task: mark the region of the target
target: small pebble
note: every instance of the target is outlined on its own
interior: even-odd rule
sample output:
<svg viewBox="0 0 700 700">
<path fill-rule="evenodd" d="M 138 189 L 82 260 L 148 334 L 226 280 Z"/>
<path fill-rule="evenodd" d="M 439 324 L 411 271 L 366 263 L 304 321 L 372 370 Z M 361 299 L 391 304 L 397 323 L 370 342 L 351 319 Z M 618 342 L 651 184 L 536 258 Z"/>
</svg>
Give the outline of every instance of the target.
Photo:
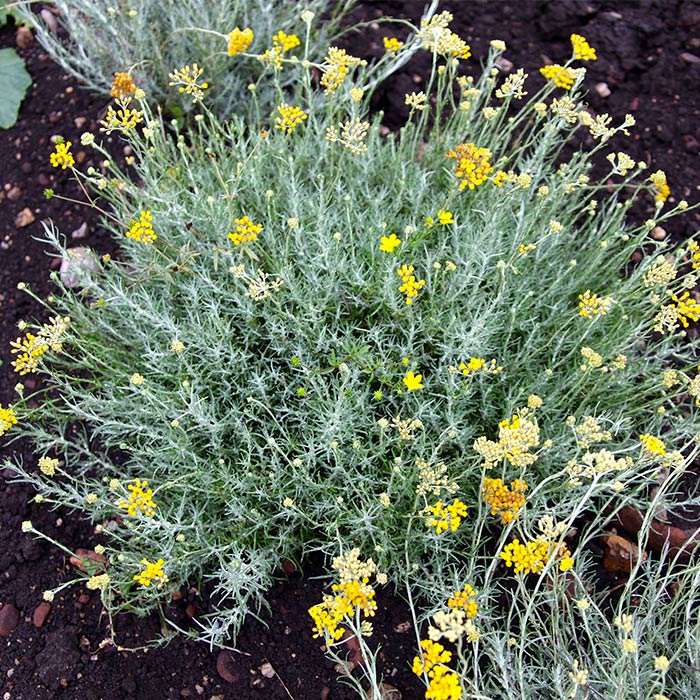
<svg viewBox="0 0 700 700">
<path fill-rule="evenodd" d="M 71 237 L 74 239 L 81 239 L 86 237 L 88 229 L 87 222 L 83 222 L 80 226 L 71 233 Z"/>
<path fill-rule="evenodd" d="M 507 73 L 511 72 L 513 68 L 514 63 L 501 55 L 495 61 L 496 65 L 502 72 Z"/>
<path fill-rule="evenodd" d="M 42 20 L 44 21 L 48 28 L 52 33 L 56 33 L 58 30 L 58 26 L 56 18 L 50 10 L 44 7 L 39 13 Z"/>
<path fill-rule="evenodd" d="M 595 89 L 598 95 L 602 98 L 606 98 L 610 96 L 611 92 L 609 87 L 606 82 L 600 82 L 595 85 Z"/>
<path fill-rule="evenodd" d="M 87 248 L 81 247 L 66 250 L 67 257 L 61 258 L 60 277 L 63 285 L 70 288 L 75 288 L 80 286 L 80 278 L 90 271 L 97 272 L 100 268 L 97 258 L 94 252 Z M 91 556 L 92 559 L 99 555 Z"/>
<path fill-rule="evenodd" d="M 22 228 L 27 226 L 35 222 L 36 218 L 34 214 L 30 208 L 26 207 L 16 216 L 15 221 L 15 226 L 18 228 Z"/>
<path fill-rule="evenodd" d="M 0 610 L 0 637 L 7 637 L 15 630 L 20 618 L 20 613 L 14 605 L 6 602 Z"/>
<path fill-rule="evenodd" d="M 26 25 L 22 25 L 17 29 L 15 41 L 17 46 L 22 49 L 26 48 L 33 42 L 34 38 L 33 34 L 30 28 Z"/>
<path fill-rule="evenodd" d="M 43 626 L 51 610 L 51 604 L 46 601 L 42 601 L 35 609 L 33 615 L 33 623 L 35 627 L 40 628 Z"/>
</svg>

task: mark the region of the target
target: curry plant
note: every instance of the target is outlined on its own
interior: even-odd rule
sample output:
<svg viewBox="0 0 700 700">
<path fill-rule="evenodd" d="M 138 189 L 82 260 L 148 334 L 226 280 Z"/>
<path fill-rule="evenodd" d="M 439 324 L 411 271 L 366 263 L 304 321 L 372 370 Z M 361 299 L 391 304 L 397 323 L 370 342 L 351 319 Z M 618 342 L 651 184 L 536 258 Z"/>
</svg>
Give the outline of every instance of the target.
<svg viewBox="0 0 700 700">
<path fill-rule="evenodd" d="M 334 46 L 313 60 L 308 36 L 279 35 L 254 59 L 267 63 L 272 109 L 252 94 L 253 118 L 220 120 L 206 55 L 170 67 L 170 83 L 192 101 L 192 130 L 183 131 L 150 105 L 148 91 L 127 75 L 115 80 L 116 101 L 100 124 L 104 133 L 121 133 L 133 151 L 129 172 L 119 169 L 93 133 L 80 140 L 105 158 L 100 169 L 78 170 L 67 142 L 56 144 L 51 163 L 79 179 L 121 244 L 119 257 L 82 255 L 70 287 L 57 274 L 44 319 L 27 323 L 13 348 L 19 398 L 0 415 L 2 429 L 33 438 L 40 462 L 16 466 L 45 503 L 79 509 L 95 523 L 105 542 L 87 584 L 99 589 L 109 610 L 150 611 L 185 582 L 198 582 L 210 592 L 210 609 L 192 633 L 221 644 L 261 605 L 283 558 L 302 562 L 311 551 L 340 557 L 335 592 L 313 609 L 316 634 L 338 644 L 351 623 L 361 635 L 375 606 L 370 580 L 397 586 L 420 605 L 415 624 L 422 640 L 429 615 L 435 637 L 457 645 L 458 664 L 427 643 L 413 664 L 434 698 L 521 696 L 545 666 L 566 694 L 593 660 L 569 644 L 584 610 L 574 600 L 591 600 L 590 634 L 607 633 L 595 663 L 609 672 L 642 657 L 630 655 L 642 632 L 667 644 L 658 626 L 627 618 L 638 590 L 630 583 L 616 605 L 620 626 L 605 617 L 601 598 L 589 585 L 594 566 L 588 544 L 607 531 L 622 506 L 672 509 L 674 486 L 694 456 L 700 382 L 694 366 L 698 343 L 684 331 L 700 317 L 700 307 L 690 294 L 700 257 L 695 241 L 674 252 L 649 232 L 690 205 L 675 201 L 665 174 L 633 161 L 617 145 L 634 123 L 591 116 L 581 101 L 582 61 L 593 58 L 578 41 L 570 61 L 540 79 L 518 70 L 503 78 L 496 64 L 506 45 L 494 40 L 476 81 L 461 74 L 471 48 L 449 29 L 449 13 L 429 16 L 373 66 Z M 369 96 L 376 82 L 418 49 L 432 52 L 433 72 L 425 92 L 405 96 L 412 115 L 400 133 L 383 135 L 378 117 L 369 115 Z M 671 580 L 659 563 L 638 561 L 631 580 L 647 586 L 640 603 L 646 613 L 679 622 L 697 600 L 696 571 L 686 569 L 683 605 L 665 595 Z M 626 214 L 636 197 L 652 201 L 655 215 L 641 225 L 626 224 Z M 579 128 L 590 131 L 596 146 L 563 159 L 561 150 Z M 478 676 L 486 657 L 499 673 L 515 673 L 501 696 L 493 675 Z M 57 255 L 71 257 L 59 229 L 49 226 L 45 236 Z M 611 166 L 601 179 L 591 175 L 591 155 L 603 149 Z M 247 27 L 241 27 L 232 59 L 248 60 Z M 20 382 L 30 372 L 45 380 L 34 392 Z M 291 89 L 283 90 L 279 69 L 296 77 Z M 684 647 L 677 656 L 690 665 L 697 650 Z M 639 247 L 648 253 L 636 267 L 629 260 Z M 307 59 L 294 62 L 288 52 L 299 49 Z M 380 692 L 373 665 L 370 687 Z"/>
</svg>

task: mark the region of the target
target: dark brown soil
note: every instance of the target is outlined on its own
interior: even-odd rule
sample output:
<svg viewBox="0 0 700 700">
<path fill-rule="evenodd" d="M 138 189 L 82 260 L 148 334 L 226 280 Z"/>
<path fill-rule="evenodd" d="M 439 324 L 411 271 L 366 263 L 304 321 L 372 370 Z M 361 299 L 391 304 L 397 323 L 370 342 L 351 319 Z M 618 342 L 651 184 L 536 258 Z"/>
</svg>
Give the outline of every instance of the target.
<svg viewBox="0 0 700 700">
<path fill-rule="evenodd" d="M 96 593 L 73 587 L 56 596 L 43 622 L 42 592 L 70 578 L 72 567 L 60 550 L 21 533 L 21 521 L 28 519 L 70 548 L 94 547 L 100 539 L 80 516 L 34 504 L 28 487 L 11 483 L 12 469 L 5 469 L 0 482 L 0 632 L 0 675 L 4 700 L 94 700 L 174 698 L 334 700 L 354 697 L 350 689 L 336 682 L 336 674 L 311 636 L 307 609 L 322 596 L 321 567 L 310 564 L 304 578 L 296 573 L 282 578 L 269 595 L 271 610 L 245 626 L 237 642 L 238 652 L 221 652 L 178 638 L 164 648 L 127 652 L 101 643 L 109 637 L 109 626 Z M 633 137 L 612 145 L 667 172 L 674 197 L 697 201 L 700 178 L 700 1 L 641 0 L 637 2 L 584 0 L 481 2 L 452 0 L 441 5 L 455 14 L 453 29 L 471 44 L 474 56 L 484 55 L 490 39 L 502 39 L 509 45 L 506 57 L 536 80 L 537 69 L 545 60 L 562 61 L 569 57 L 569 33 L 582 32 L 597 49 L 600 61 L 587 65 L 591 107 L 598 113 L 609 112 L 617 123 L 629 112 L 638 120 Z M 28 282 L 40 296 L 47 296 L 52 262 L 41 243 L 42 221 L 53 218 L 72 246 L 88 246 L 102 253 L 114 252 L 115 244 L 100 227 L 95 210 L 42 197 L 48 186 L 68 196 L 82 197 L 64 172 L 49 167 L 50 138 L 58 133 L 71 141 L 79 154 L 79 134 L 94 127 L 106 102 L 81 90 L 34 44 L 20 50 L 34 81 L 15 128 L 0 133 L 0 374 L 0 405 L 11 403 L 16 376 L 10 369 L 9 341 L 16 339 L 18 320 L 42 315 L 39 308 L 15 288 L 19 281 Z M 373 642 L 382 646 L 381 665 L 388 682 L 400 689 L 405 700 L 422 697 L 421 685 L 409 670 L 416 640 L 406 626 L 410 615 L 400 599 L 381 592 Z M 384 110 L 386 124 L 395 128 L 405 116 L 404 95 L 424 85 L 429 59 L 425 55 L 414 60 L 376 95 L 376 108 Z M 141 620 L 127 614 L 114 621 L 119 645 L 137 648 L 158 635 L 162 623 L 157 614 Z M 384 15 L 419 18 L 423 0 L 360 2 L 356 17 L 372 21 Z M 380 54 L 382 34 L 403 35 L 389 25 L 375 25 L 347 40 L 355 54 Z M 167 615 L 183 626 L 207 609 L 193 589 L 170 607 Z M 677 219 L 668 226 L 668 233 L 681 240 L 698 231 L 698 214 Z M 15 28 L 0 29 L 0 47 L 15 45 Z M 15 453 L 32 462 L 31 452 L 16 445 L 2 448 L 0 457 Z M 28 207 L 37 221 L 21 228 L 14 221 Z M 90 164 L 90 151 L 78 157 L 83 168 Z M 602 98 L 598 84 L 606 82 L 611 94 Z M 649 215 L 643 206 L 635 213 L 641 220 Z M 477 72 L 476 58 L 469 71 Z"/>
</svg>

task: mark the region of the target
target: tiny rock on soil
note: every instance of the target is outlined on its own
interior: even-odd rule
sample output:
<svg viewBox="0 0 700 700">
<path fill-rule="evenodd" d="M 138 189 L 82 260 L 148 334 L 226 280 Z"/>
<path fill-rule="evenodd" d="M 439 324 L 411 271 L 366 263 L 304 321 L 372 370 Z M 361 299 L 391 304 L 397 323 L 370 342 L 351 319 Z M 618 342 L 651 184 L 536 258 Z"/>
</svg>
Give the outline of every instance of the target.
<svg viewBox="0 0 700 700">
<path fill-rule="evenodd" d="M 155 615 L 142 619 L 126 614 L 112 620 L 119 648 L 110 642 L 110 626 L 97 594 L 76 586 L 59 593 L 51 604 L 42 600 L 42 592 L 71 577 L 73 567 L 61 551 L 20 531 L 26 518 L 73 550 L 91 549 L 100 541 L 90 524 L 76 515 L 34 504 L 30 488 L 12 482 L 11 468 L 0 474 L 0 682 L 3 700 L 95 700 L 203 698 L 207 700 L 251 699 L 338 700 L 354 697 L 351 689 L 336 682 L 337 673 L 323 655 L 319 641 L 312 639 L 307 609 L 321 598 L 324 583 L 311 577 L 322 572 L 319 562 L 309 564 L 304 574 L 283 574 L 269 595 L 270 610 L 246 624 L 236 643 L 237 651 L 215 650 L 179 637 L 163 648 L 138 649 L 161 632 L 161 619 Z M 467 71 L 474 75 L 491 39 L 503 39 L 509 47 L 504 57 L 534 77 L 543 63 L 564 60 L 569 54 L 569 34 L 581 32 L 598 51 L 599 61 L 587 65 L 586 86 L 594 113 L 609 113 L 617 124 L 630 112 L 638 122 L 631 137 L 610 145 L 667 172 L 674 199 L 698 200 L 700 176 L 700 2 L 673 0 L 606 1 L 580 0 L 501 2 L 444 1 L 439 8 L 454 12 L 453 29 L 473 46 Z M 0 47 L 17 46 L 34 81 L 15 127 L 0 134 L 0 404 L 11 403 L 16 377 L 10 370 L 9 341 L 16 339 L 18 320 L 41 316 L 41 308 L 16 289 L 18 281 L 28 283 L 41 297 L 50 294 L 49 273 L 59 267 L 41 242 L 43 221 L 53 220 L 66 236 L 70 247 L 90 247 L 100 254 L 116 252 L 117 245 L 101 227 L 95 209 L 42 197 L 49 186 L 76 200 L 84 198 L 66 172 L 49 167 L 52 140 L 57 134 L 73 142 L 78 166 L 88 168 L 94 154 L 79 147 L 81 132 L 94 132 L 107 104 L 63 73 L 27 33 L 8 26 L 0 30 Z M 423 697 L 421 685 L 409 668 L 416 649 L 408 611 L 400 599 L 380 590 L 373 643 L 381 646 L 380 663 L 386 680 L 407 700 Z M 412 0 L 360 2 L 352 18 L 370 24 L 345 42 L 351 53 L 368 57 L 382 53 L 382 36 L 401 36 L 405 29 L 372 22 L 385 15 L 419 20 L 425 3 Z M 377 92 L 374 107 L 384 112 L 385 125 L 395 129 L 406 117 L 404 95 L 425 85 L 430 58 L 420 54 Z M 180 626 L 188 626 L 207 606 L 192 588 L 171 603 L 166 614 Z M 698 230 L 697 212 L 674 220 L 658 235 L 683 240 Z M 13 453 L 33 462 L 28 445 L 2 447 L 0 458 Z M 634 216 L 641 221 L 651 213 L 651 203 L 634 208 Z M 116 157 L 122 147 L 115 141 L 111 144 Z"/>
</svg>

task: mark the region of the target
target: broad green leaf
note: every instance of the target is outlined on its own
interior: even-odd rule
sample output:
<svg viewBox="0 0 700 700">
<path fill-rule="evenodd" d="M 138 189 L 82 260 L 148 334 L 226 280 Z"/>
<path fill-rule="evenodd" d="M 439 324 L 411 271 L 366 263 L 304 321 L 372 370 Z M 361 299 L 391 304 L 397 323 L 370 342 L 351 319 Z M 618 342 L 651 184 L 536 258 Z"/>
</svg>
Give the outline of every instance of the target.
<svg viewBox="0 0 700 700">
<path fill-rule="evenodd" d="M 23 61 L 13 48 L 0 49 L 0 128 L 7 129 L 12 127 L 16 122 L 20 105 L 32 81 Z"/>
</svg>

